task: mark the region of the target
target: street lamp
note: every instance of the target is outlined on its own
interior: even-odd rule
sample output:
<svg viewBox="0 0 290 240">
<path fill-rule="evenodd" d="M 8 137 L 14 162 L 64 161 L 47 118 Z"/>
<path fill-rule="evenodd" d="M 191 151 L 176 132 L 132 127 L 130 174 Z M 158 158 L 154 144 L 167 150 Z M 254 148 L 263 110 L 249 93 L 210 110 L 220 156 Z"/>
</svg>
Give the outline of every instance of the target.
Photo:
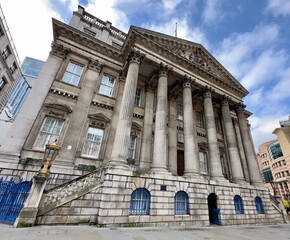
<svg viewBox="0 0 290 240">
<path fill-rule="evenodd" d="M 52 163 L 55 159 L 58 154 L 58 153 L 61 148 L 61 146 L 57 145 L 56 142 L 52 142 L 54 143 L 49 143 L 45 145 L 45 151 L 43 159 L 43 164 L 41 167 L 41 168 L 38 173 L 38 176 L 45 177 L 47 177 L 50 173 L 50 168 L 52 164 Z"/>
</svg>

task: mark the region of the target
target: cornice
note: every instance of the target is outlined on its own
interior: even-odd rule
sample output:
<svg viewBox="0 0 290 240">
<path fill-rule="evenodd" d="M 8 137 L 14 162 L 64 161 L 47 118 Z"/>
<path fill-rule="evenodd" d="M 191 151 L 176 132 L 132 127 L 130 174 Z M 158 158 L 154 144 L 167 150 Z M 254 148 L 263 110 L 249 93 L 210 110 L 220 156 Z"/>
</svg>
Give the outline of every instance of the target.
<svg viewBox="0 0 290 240">
<path fill-rule="evenodd" d="M 78 99 L 78 94 L 73 93 L 65 90 L 54 87 L 51 87 L 50 91 L 55 94 L 56 94 L 66 97 L 74 99 Z"/>
<path fill-rule="evenodd" d="M 108 57 L 118 61 L 122 61 L 122 63 L 125 59 L 124 55 L 121 51 L 106 43 L 102 41 L 91 36 L 85 34 L 81 31 L 61 22 L 55 19 L 53 19 L 53 29 L 54 41 L 61 37 L 68 40 L 72 41 L 92 50 L 102 54 Z"/>
</svg>

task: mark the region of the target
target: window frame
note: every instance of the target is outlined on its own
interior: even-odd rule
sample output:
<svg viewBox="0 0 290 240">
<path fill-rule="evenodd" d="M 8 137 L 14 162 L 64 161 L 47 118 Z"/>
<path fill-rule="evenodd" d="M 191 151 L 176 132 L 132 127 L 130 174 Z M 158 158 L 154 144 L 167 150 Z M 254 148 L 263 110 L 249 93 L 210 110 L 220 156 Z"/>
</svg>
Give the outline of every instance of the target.
<svg viewBox="0 0 290 240">
<path fill-rule="evenodd" d="M 15 62 L 14 61 L 10 67 L 9 66 L 9 71 L 11 74 L 15 73 L 16 69 L 17 71 L 17 66 Z"/>
<path fill-rule="evenodd" d="M 132 136 L 131 134 L 128 148 L 128 159 L 135 159 L 136 154 L 137 136 Z M 132 139 L 134 139 L 134 144 L 133 142 L 134 146 L 132 147 L 131 143 L 132 145 L 132 143 Z M 131 156 L 130 155 L 130 150 L 133 152 Z"/>
<path fill-rule="evenodd" d="M 2 55 L 5 60 L 9 57 L 10 54 L 11 56 L 11 50 L 9 46 L 10 45 L 7 45 L 2 52 Z"/>
<path fill-rule="evenodd" d="M 200 173 L 203 174 L 208 174 L 208 163 L 207 152 L 203 151 L 199 151 L 199 161 Z M 203 157 L 204 155 L 204 161 L 202 161 L 201 155 L 201 153 Z M 204 170 L 206 171 L 202 171 L 202 169 L 206 169 Z M 203 168 L 202 167 L 202 166 L 206 166 Z"/>
<path fill-rule="evenodd" d="M 236 214 L 244 214 L 244 206 L 242 197 L 239 195 L 235 195 L 234 198 L 234 205 Z"/>
<path fill-rule="evenodd" d="M 179 191 L 175 194 L 174 201 L 174 215 L 189 215 L 189 198 L 187 193 L 183 191 Z"/>
<path fill-rule="evenodd" d="M 129 215 L 149 215 L 150 209 L 150 200 L 151 196 L 149 191 L 145 188 L 138 188 L 134 190 L 131 195 L 130 204 Z"/>
<path fill-rule="evenodd" d="M 0 80 L 0 92 L 4 89 L 7 83 L 7 81 L 5 77 L 6 76 L 2 76 L 2 78 Z"/>
<path fill-rule="evenodd" d="M 69 61 L 66 67 L 62 77 L 61 82 L 74 86 L 79 86 L 85 68 L 83 64 L 78 63 L 74 61 Z M 77 65 L 78 68 L 82 68 L 80 73 L 79 73 L 69 70 L 69 68 L 71 65 L 75 65 L 73 67 L 74 69 Z M 75 81 L 74 77 L 76 77 L 77 81 L 75 84 L 74 80 Z M 64 79 L 67 77 L 69 80 Z"/>
<path fill-rule="evenodd" d="M 134 100 L 134 105 L 135 107 L 139 107 L 141 106 L 142 98 L 142 88 L 138 87 L 136 89 L 135 99 Z"/>
<path fill-rule="evenodd" d="M 33 145 L 33 149 L 41 150 L 45 150 L 45 145 L 50 142 L 51 142 L 52 137 L 57 136 L 57 138 L 53 141 L 57 140 L 58 141 L 61 135 L 65 120 L 63 119 L 58 118 L 50 116 L 45 116 L 45 118 L 44 118 L 41 126 L 36 137 Z M 37 143 L 40 140 L 41 136 L 40 136 L 43 131 L 44 133 L 44 130 L 43 129 L 45 126 L 46 122 L 48 119 L 52 119 L 57 120 L 61 122 L 61 127 L 60 125 L 58 134 L 53 134 L 53 132 L 45 132 L 46 134 L 50 135 L 49 138 L 45 137 L 45 144 L 44 142 L 43 146 L 38 146 Z"/>
<path fill-rule="evenodd" d="M 258 196 L 256 196 L 254 200 L 255 200 L 255 203 L 257 214 L 265 214 L 265 212 L 263 203 L 262 199 Z"/>
<path fill-rule="evenodd" d="M 113 97 L 114 92 L 114 88 L 116 84 L 116 78 L 108 74 L 103 74 L 101 80 L 98 92 L 99 94 L 105 96 L 109 97 Z M 113 82 L 112 86 L 108 85 L 107 83 L 103 82 L 105 78 L 106 76 L 108 79 L 108 81 L 113 80 Z M 107 88 L 111 90 L 109 95 L 107 92 Z"/>
<path fill-rule="evenodd" d="M 176 109 L 177 119 L 182 120 L 183 120 L 183 104 L 181 103 L 177 103 Z"/>
<path fill-rule="evenodd" d="M 100 155 L 101 150 L 104 137 L 105 132 L 104 129 L 95 127 L 94 126 L 90 126 L 87 128 L 87 132 L 85 137 L 84 142 L 82 149 L 81 154 L 82 157 L 93 158 L 94 158 L 98 159 Z M 98 144 L 98 138 L 96 141 L 90 140 L 88 138 L 89 131 L 90 129 L 94 129 L 98 131 L 102 131 L 102 134 L 100 142 Z M 97 155 L 87 154 L 85 151 L 85 149 L 88 143 L 86 142 L 90 142 L 92 146 L 93 145 L 96 143 L 98 146 L 98 150 Z M 92 147 L 91 146 L 89 152 L 91 152 Z"/>
<path fill-rule="evenodd" d="M 200 128 L 205 128 L 204 118 L 204 114 L 202 110 L 196 110 L 196 126 Z"/>
</svg>

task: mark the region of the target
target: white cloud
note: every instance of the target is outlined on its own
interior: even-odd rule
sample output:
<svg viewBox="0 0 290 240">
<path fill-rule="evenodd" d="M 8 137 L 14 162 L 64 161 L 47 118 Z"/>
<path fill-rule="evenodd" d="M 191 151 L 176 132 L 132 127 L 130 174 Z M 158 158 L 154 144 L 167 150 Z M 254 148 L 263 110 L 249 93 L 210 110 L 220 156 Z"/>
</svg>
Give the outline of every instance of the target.
<svg viewBox="0 0 290 240">
<path fill-rule="evenodd" d="M 3 11 L 13 39 L 18 53 L 21 61 L 27 56 L 40 59 L 45 61 L 48 56 L 50 50 L 50 46 L 53 39 L 52 34 L 52 17 L 54 18 L 61 19 L 60 15 L 48 8 L 47 1 L 42 1 L 28 0 L 22 1 L 11 0 L 7 1 L 2 1 L 1 6 Z"/>
<path fill-rule="evenodd" d="M 162 0 L 163 7 L 167 10 L 174 10 L 176 7 L 182 0 Z"/>
<path fill-rule="evenodd" d="M 205 3 L 205 7 L 202 16 L 204 20 L 207 24 L 215 22 L 218 20 L 222 19 L 224 15 L 223 14 L 222 10 L 221 10 L 220 6 L 222 6 L 222 0 L 206 0 Z"/>
<path fill-rule="evenodd" d="M 266 6 L 266 11 L 271 12 L 275 15 L 277 16 L 279 15 L 286 16 L 290 16 L 290 1 L 288 0 L 268 0 L 267 7 Z"/>
<path fill-rule="evenodd" d="M 152 24 L 148 25 L 146 24 L 141 27 L 147 28 L 158 32 L 159 32 L 173 36 L 175 36 L 175 31 L 176 21 L 177 23 L 177 37 L 180 38 L 195 42 L 204 45 L 202 46 L 207 46 L 209 45 L 205 35 L 204 34 L 199 28 L 190 28 L 185 18 L 181 19 L 174 18 L 170 20 L 170 21 L 162 23 L 156 24 Z"/>
</svg>

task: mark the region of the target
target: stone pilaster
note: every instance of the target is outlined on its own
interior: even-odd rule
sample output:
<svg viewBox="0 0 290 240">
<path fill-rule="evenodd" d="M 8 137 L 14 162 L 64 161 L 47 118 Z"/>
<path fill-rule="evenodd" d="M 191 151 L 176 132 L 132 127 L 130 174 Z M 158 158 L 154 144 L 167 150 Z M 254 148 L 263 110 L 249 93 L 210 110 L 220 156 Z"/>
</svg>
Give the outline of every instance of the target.
<svg viewBox="0 0 290 240">
<path fill-rule="evenodd" d="M 184 134 L 184 157 L 185 163 L 184 161 L 185 166 L 184 171 L 184 176 L 195 176 L 199 174 L 199 165 L 198 154 L 197 143 L 196 132 L 194 132 L 193 106 L 192 101 L 192 94 L 191 87 L 193 83 L 193 79 L 186 77 L 184 77 L 183 82 L 183 116 L 184 130 L 183 128 Z"/>
<path fill-rule="evenodd" d="M 245 180 L 243 174 L 243 172 L 240 155 L 239 154 L 238 147 L 236 139 L 234 127 L 232 121 L 229 107 L 229 103 L 227 98 L 224 98 L 221 103 L 222 113 L 223 123 L 224 121 L 225 134 L 226 138 L 229 157 L 231 163 L 233 181 L 237 183 L 246 181 Z"/>
<path fill-rule="evenodd" d="M 157 101 L 156 114 L 155 123 L 154 140 L 153 155 L 152 170 L 160 172 L 167 172 L 167 103 L 168 99 L 167 98 L 167 91 L 168 87 L 167 83 L 168 77 L 168 73 L 169 69 L 168 66 L 164 66 L 163 64 L 160 64 L 159 71 L 159 76 L 157 92 Z"/>
<path fill-rule="evenodd" d="M 146 89 L 145 113 L 143 125 L 143 135 L 142 140 L 140 162 L 139 167 L 142 169 L 150 169 L 151 159 L 152 137 L 153 123 L 153 118 L 154 114 L 153 114 L 154 94 L 153 89 L 147 86 Z"/>
<path fill-rule="evenodd" d="M 118 167 L 128 168 L 127 160 L 128 154 L 128 148 L 129 144 L 132 121 L 134 108 L 134 102 L 139 72 L 139 67 L 144 56 L 138 52 L 132 51 L 130 54 L 128 59 L 129 63 L 124 90 L 124 94 L 123 94 L 119 116 L 116 131 L 113 147 L 112 154 L 109 164 Z"/>
<path fill-rule="evenodd" d="M 206 128 L 208 145 L 209 155 L 209 165 L 210 175 L 212 179 L 217 180 L 223 180 L 224 178 L 222 172 L 220 157 L 220 153 L 218 143 L 216 130 L 214 114 L 212 100 L 212 90 L 208 88 L 206 88 L 204 94 L 203 93 L 204 105 L 204 111 Z"/>
<path fill-rule="evenodd" d="M 75 158 L 78 146 L 79 141 L 79 137 L 85 129 L 84 128 L 86 122 L 88 117 L 89 108 L 93 97 L 95 88 L 102 66 L 97 60 L 89 60 L 88 67 L 83 77 L 84 80 L 79 95 L 76 105 L 70 119 L 67 131 L 64 139 L 62 145 L 62 151 L 60 151 L 58 160 L 58 164 L 63 165 L 73 165 Z"/>
<path fill-rule="evenodd" d="M 245 114 L 244 106 L 240 104 L 237 108 L 237 113 L 238 121 L 240 129 L 242 141 L 244 148 L 246 158 L 248 166 L 250 181 L 252 185 L 258 185 L 262 184 L 262 181 L 259 169 L 253 144 L 252 143 L 250 134 Z"/>
<path fill-rule="evenodd" d="M 169 170 L 173 175 L 177 175 L 177 105 L 176 98 L 172 97 L 169 100 L 169 118 L 168 137 L 168 152 Z"/>
</svg>

